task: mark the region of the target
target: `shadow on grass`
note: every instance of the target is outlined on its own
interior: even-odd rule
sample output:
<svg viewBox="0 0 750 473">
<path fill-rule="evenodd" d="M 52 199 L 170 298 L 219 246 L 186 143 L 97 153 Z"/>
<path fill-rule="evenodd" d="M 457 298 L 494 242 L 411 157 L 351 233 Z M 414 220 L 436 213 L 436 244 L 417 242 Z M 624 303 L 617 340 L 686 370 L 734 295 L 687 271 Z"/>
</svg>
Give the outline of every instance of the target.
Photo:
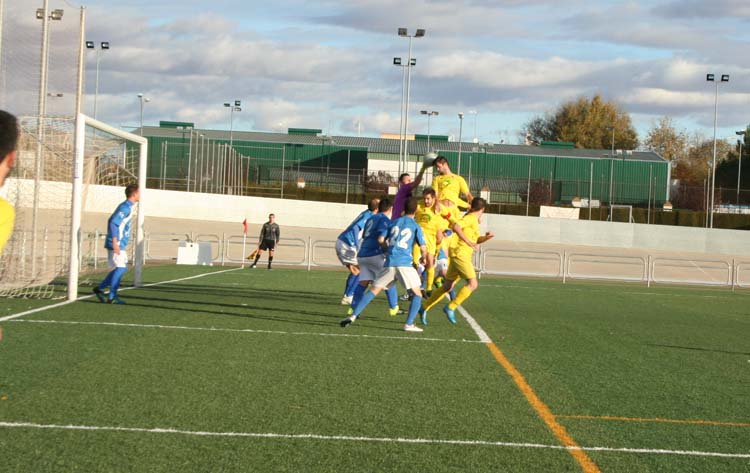
<svg viewBox="0 0 750 473">
<path fill-rule="evenodd" d="M 343 319 L 345 315 L 305 310 L 292 310 L 265 306 L 202 302 L 160 298 L 143 297 L 135 295 L 127 295 L 125 308 L 135 307 L 148 309 L 234 317 L 256 320 L 263 320 L 291 324 L 295 324 L 325 327 L 331 327 L 338 326 L 338 321 Z M 393 327 L 394 323 L 400 326 L 403 322 L 397 319 L 377 322 L 373 319 L 368 319 L 366 327 L 379 330 L 398 331 L 402 329 Z M 197 308 L 181 306 L 178 304 L 184 304 L 215 307 L 224 307 L 228 309 L 247 311 L 253 311 L 240 313 L 232 311 L 211 310 L 206 307 Z M 295 318 L 289 314 L 296 314 L 304 316 L 323 317 L 334 320 L 337 322 Z M 81 302 L 84 303 L 101 304 L 94 299 Z M 157 303 L 167 303 L 171 305 L 162 305 Z M 272 313 L 265 315 L 257 312 Z M 143 303 L 130 301 L 143 301 Z"/>
<path fill-rule="evenodd" d="M 651 344 L 647 343 L 646 346 L 649 346 L 663 348 L 667 348 L 684 350 L 709 352 L 726 354 L 739 355 L 750 356 L 750 352 L 745 352 L 722 350 L 699 347 L 690 347 L 673 345 L 655 344 Z"/>
</svg>

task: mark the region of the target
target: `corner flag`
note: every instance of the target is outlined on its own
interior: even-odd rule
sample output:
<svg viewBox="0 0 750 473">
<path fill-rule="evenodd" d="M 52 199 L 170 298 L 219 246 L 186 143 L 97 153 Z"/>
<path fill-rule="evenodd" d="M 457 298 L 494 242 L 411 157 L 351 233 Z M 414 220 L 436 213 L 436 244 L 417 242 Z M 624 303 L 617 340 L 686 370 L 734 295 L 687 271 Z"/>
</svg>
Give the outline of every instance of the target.
<svg viewBox="0 0 750 473">
<path fill-rule="evenodd" d="M 243 225 L 243 234 L 245 234 L 246 235 L 248 231 L 248 226 L 247 219 L 244 219 L 242 223 Z"/>
</svg>

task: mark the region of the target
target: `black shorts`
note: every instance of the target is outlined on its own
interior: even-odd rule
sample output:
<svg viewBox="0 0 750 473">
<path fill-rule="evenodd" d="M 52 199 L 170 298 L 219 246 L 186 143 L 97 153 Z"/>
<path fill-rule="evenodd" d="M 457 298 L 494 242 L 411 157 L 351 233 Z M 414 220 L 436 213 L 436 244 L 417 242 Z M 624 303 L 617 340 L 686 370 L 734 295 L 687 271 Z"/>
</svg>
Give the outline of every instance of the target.
<svg viewBox="0 0 750 473">
<path fill-rule="evenodd" d="M 260 250 L 271 250 L 271 251 L 275 249 L 276 244 L 275 240 L 262 240 L 260 247 L 259 245 Z"/>
</svg>

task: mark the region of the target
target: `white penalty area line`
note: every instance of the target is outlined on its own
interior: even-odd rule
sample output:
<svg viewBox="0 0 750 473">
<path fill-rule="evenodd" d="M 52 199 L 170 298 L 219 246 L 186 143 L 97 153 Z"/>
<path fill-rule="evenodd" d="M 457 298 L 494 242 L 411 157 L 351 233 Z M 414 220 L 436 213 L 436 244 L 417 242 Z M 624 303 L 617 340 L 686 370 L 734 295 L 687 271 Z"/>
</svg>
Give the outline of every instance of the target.
<svg viewBox="0 0 750 473">
<path fill-rule="evenodd" d="M 79 297 L 74 301 L 66 301 L 26 311 L 16 314 L 0 318 L 0 322 L 3 322 L 15 319 L 28 315 L 71 304 L 71 303 L 88 299 L 93 298 L 95 294 L 91 294 Z M 210 272 L 183 278 L 146 284 L 138 287 L 127 287 L 120 289 L 120 292 L 125 291 L 150 287 L 177 282 L 185 281 L 203 277 L 213 275 L 239 270 L 243 268 L 232 268 L 232 269 Z"/>
<path fill-rule="evenodd" d="M 217 332 L 245 333 L 254 334 L 265 334 L 301 336 L 334 337 L 397 340 L 433 342 L 458 343 L 470 343 L 475 344 L 484 343 L 483 341 L 475 340 L 430 338 L 403 336 L 385 336 L 361 334 L 347 334 L 327 333 L 305 332 L 295 332 L 249 329 L 239 329 L 208 327 L 200 327 L 178 326 L 154 324 L 138 324 L 128 323 L 106 322 L 66 321 L 41 319 L 37 320 L 13 320 L 14 323 L 54 324 L 77 325 L 121 327 L 153 329 L 179 330 Z"/>
<path fill-rule="evenodd" d="M 482 446 L 514 448 L 546 449 L 551 450 L 574 450 L 623 453 L 692 456 L 749 459 L 750 453 L 731 453 L 677 450 L 636 448 L 592 447 L 565 446 L 531 443 L 476 440 L 462 440 L 411 438 L 394 437 L 396 438 L 335 435 L 263 433 L 243 432 L 217 432 L 182 430 L 171 428 L 146 428 L 103 426 L 43 424 L 23 422 L 0 422 L 0 428 L 14 428 L 81 431 L 165 434 L 171 434 L 202 437 L 222 437 L 245 438 L 330 441 L 417 444 Z"/>
</svg>

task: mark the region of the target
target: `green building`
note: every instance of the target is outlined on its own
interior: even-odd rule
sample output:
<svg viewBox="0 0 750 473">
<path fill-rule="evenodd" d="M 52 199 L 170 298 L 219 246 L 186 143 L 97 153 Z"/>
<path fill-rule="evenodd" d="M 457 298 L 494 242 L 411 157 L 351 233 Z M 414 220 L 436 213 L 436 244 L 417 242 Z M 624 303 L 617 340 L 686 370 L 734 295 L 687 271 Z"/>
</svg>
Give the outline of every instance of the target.
<svg viewBox="0 0 750 473">
<path fill-rule="evenodd" d="M 399 139 L 322 135 L 321 130 L 290 128 L 287 133 L 230 131 L 195 129 L 192 123 L 161 122 L 159 127 L 144 127 L 142 135 L 149 140 L 149 187 L 195 191 L 263 195 L 264 189 L 273 196 L 278 189 L 298 183 L 332 192 L 362 193 L 394 185 L 399 171 Z M 633 205 L 661 204 L 669 199 L 670 163 L 654 151 L 618 151 L 578 149 L 567 143 L 543 143 L 539 146 L 451 142 L 446 135 L 429 136 L 430 148 L 447 158 L 453 171 L 462 175 L 469 182 L 473 195 L 480 195 L 480 191 L 489 192 L 491 202 L 521 203 L 529 198 L 532 203 L 565 204 L 576 198 L 590 198 L 606 203 Z M 428 152 L 428 136 L 418 135 L 408 143 L 407 173 L 419 168 L 422 156 Z"/>
</svg>

